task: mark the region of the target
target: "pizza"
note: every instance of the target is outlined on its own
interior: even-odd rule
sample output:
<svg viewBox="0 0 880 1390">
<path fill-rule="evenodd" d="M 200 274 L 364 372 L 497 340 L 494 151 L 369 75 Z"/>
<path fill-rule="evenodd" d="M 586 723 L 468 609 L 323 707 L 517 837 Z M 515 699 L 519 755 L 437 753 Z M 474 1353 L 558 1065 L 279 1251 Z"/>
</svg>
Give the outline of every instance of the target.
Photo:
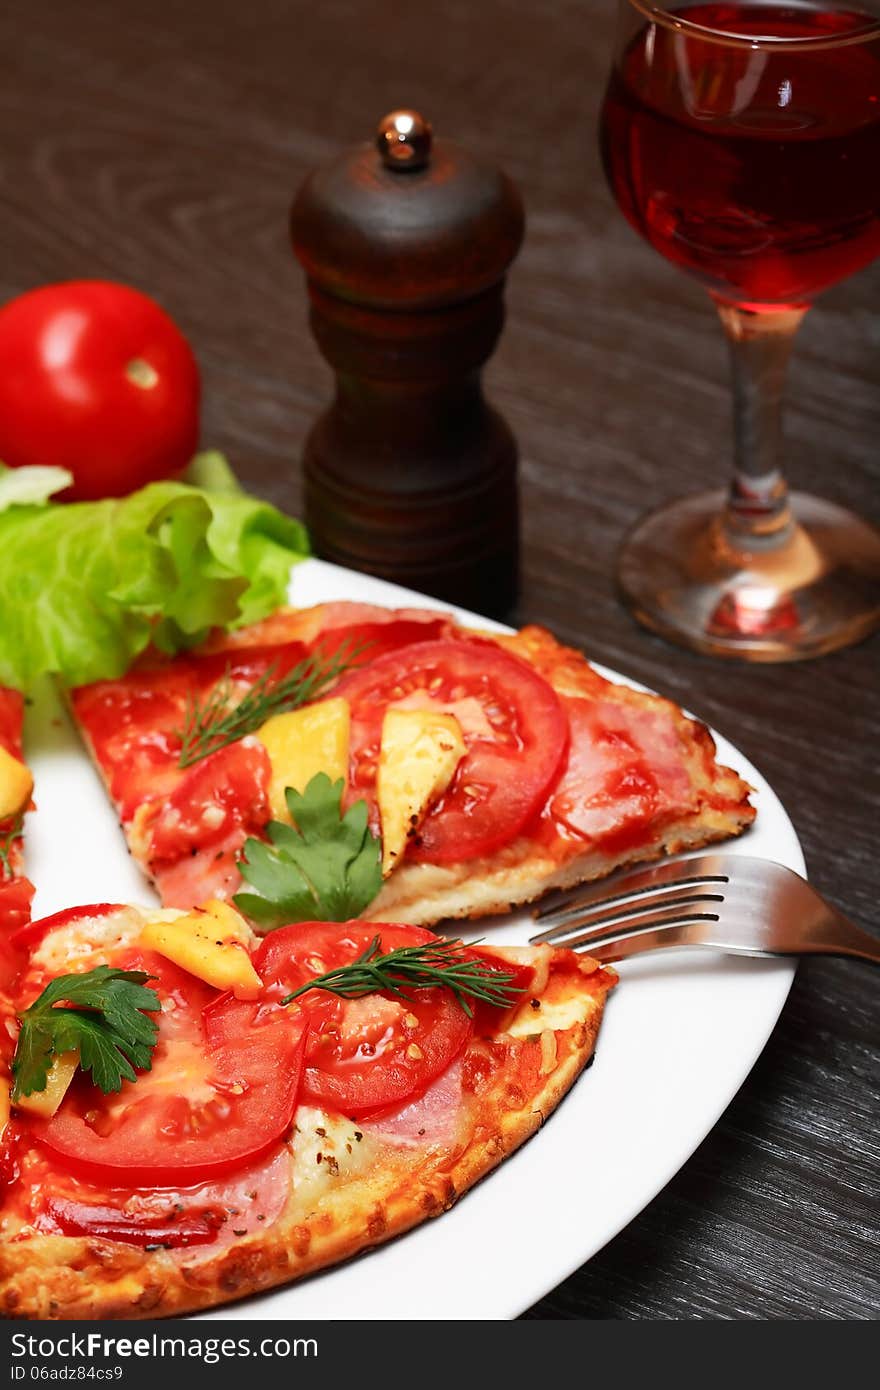
<svg viewBox="0 0 880 1390">
<path fill-rule="evenodd" d="M 13 930 L 27 920 L 34 888 L 23 874 L 23 834 L 24 816 L 31 805 L 33 778 L 24 760 L 22 751 L 23 697 L 17 692 L 0 686 L 0 931 Z"/>
<path fill-rule="evenodd" d="M 297 1278 L 363 1251 L 440 1214 L 538 1129 L 590 1060 L 614 971 L 567 950 L 462 946 L 410 925 L 315 922 L 280 928 L 259 939 L 230 904 L 216 899 L 195 912 L 102 904 L 75 909 L 4 935 L 0 942 L 12 999 L 2 1036 L 7 1111 L 14 1076 L 11 1118 L 3 1130 L 0 1164 L 7 1189 L 0 1219 L 0 1311 L 9 1318 L 154 1318 L 214 1306 Z M 363 961 L 385 972 L 364 987 Z"/>
<path fill-rule="evenodd" d="M 339 602 L 301 610 L 282 609 L 265 620 L 172 658 L 149 652 L 126 676 L 70 691 L 72 712 L 116 807 L 131 852 L 167 906 L 184 908 L 210 898 L 230 899 L 241 891 L 244 845 L 272 836 L 271 824 L 292 819 L 285 801 L 287 787 L 301 793 L 320 771 L 342 783 L 343 805 L 365 804 L 370 827 L 381 844 L 382 878 L 367 901 L 345 914 L 424 925 L 506 911 L 547 891 L 605 875 L 620 867 L 735 836 L 755 818 L 746 782 L 718 762 L 710 732 L 669 700 L 609 682 L 578 653 L 535 626 L 507 635 L 465 629 L 446 613 Z M 321 669 L 327 678 L 303 705 L 244 725 L 240 738 L 204 737 L 191 764 L 193 731 L 234 730 L 237 713 L 273 687 Z"/>
</svg>

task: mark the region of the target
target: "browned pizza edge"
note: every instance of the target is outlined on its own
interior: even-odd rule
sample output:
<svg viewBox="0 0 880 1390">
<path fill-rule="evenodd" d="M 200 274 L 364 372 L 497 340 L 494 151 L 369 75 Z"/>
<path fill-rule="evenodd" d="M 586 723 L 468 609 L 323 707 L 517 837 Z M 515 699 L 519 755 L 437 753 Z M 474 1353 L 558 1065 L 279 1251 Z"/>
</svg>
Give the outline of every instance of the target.
<svg viewBox="0 0 880 1390">
<path fill-rule="evenodd" d="M 480 1104 L 480 1125 L 461 1152 L 448 1167 L 390 1174 L 355 1179 L 340 1190 L 332 1210 L 292 1227 L 283 1214 L 270 1230 L 242 1241 L 185 1274 L 165 1252 L 146 1253 L 109 1240 L 45 1235 L 0 1246 L 0 1312 L 5 1318 L 55 1320 L 167 1317 L 213 1307 L 291 1282 L 364 1253 L 442 1213 L 539 1130 L 592 1058 L 608 993 L 615 980 L 613 971 L 601 972 L 608 984 L 590 994 L 594 1004 L 587 1019 L 556 1033 L 557 1060 L 540 1091 L 523 1108 L 503 1109 L 493 1089 L 490 1104 Z"/>
</svg>

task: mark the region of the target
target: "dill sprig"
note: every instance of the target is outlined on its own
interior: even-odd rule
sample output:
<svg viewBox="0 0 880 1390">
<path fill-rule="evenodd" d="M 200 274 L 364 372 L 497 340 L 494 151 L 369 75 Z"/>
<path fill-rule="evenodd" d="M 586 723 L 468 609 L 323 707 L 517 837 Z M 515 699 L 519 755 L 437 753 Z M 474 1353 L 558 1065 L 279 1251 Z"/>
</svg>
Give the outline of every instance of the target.
<svg viewBox="0 0 880 1390">
<path fill-rule="evenodd" d="M 23 833 L 24 818 L 23 813 L 19 813 L 14 819 L 7 829 L 0 833 L 0 883 L 13 877 L 11 858 L 16 842 L 21 840 Z"/>
<path fill-rule="evenodd" d="M 351 643 L 347 638 L 330 657 L 318 649 L 306 657 L 281 678 L 275 679 L 276 665 L 271 665 L 237 703 L 233 703 L 233 685 L 229 669 L 204 697 L 190 695 L 187 700 L 184 728 L 177 731 L 182 743 L 177 765 L 183 769 L 255 731 L 271 716 L 294 709 L 316 699 L 334 682 L 349 669 L 368 644 Z"/>
<path fill-rule="evenodd" d="M 358 998 L 377 991 L 386 991 L 408 1001 L 412 997 L 402 986 L 407 985 L 412 989 L 441 986 L 450 989 L 468 1017 L 473 1017 L 470 1000 L 479 1000 L 500 1008 L 511 1007 L 523 990 L 511 984 L 514 974 L 494 969 L 482 960 L 468 956 L 463 941 L 458 939 L 397 948 L 383 955 L 380 938 L 377 934 L 357 959 L 311 980 L 283 999 L 282 1004 L 287 1004 L 311 989 L 321 989 L 344 998 Z"/>
</svg>

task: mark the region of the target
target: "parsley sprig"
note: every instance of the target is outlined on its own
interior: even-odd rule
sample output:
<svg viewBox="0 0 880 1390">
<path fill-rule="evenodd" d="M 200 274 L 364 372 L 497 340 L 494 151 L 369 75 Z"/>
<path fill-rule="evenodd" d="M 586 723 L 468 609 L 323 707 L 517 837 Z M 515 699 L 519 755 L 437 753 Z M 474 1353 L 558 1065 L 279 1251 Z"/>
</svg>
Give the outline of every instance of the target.
<svg viewBox="0 0 880 1390">
<path fill-rule="evenodd" d="M 141 971 L 124 971 L 103 964 L 87 972 L 55 977 L 28 1009 L 19 1014 L 21 1028 L 12 1065 L 14 1081 L 12 1100 L 45 1090 L 53 1057 L 76 1049 L 80 1054 L 80 1068 L 91 1073 L 94 1082 L 103 1093 L 119 1092 L 123 1080 L 136 1081 L 136 1069 L 149 1071 L 159 1026 L 148 1014 L 162 1010 L 157 993 L 143 985 L 152 977 Z"/>
<path fill-rule="evenodd" d="M 311 653 L 282 677 L 276 679 L 274 664 L 268 668 L 238 702 L 233 702 L 233 683 L 228 669 L 205 696 L 188 696 L 183 728 L 177 731 L 182 743 L 177 765 L 183 769 L 255 731 L 271 716 L 297 708 L 316 699 L 351 667 L 367 646 L 345 639 L 333 654 L 325 655 L 320 648 Z"/>
<path fill-rule="evenodd" d="M 270 844 L 254 838 L 247 838 L 239 865 L 242 876 L 255 892 L 242 891 L 233 898 L 237 907 L 254 922 L 267 929 L 307 920 L 344 921 L 358 915 L 377 895 L 382 884 L 379 838 L 369 830 L 367 802 L 356 801 L 343 816 L 341 809 L 344 780 L 332 782 L 325 772 L 313 776 L 302 795 L 289 787 L 284 793 L 294 826 L 271 820 L 266 828 Z"/>
<path fill-rule="evenodd" d="M 473 1016 L 471 1000 L 479 1000 L 500 1008 L 509 1008 L 524 990 L 511 984 L 514 974 L 493 969 L 482 960 L 468 956 L 464 942 L 458 939 L 396 948 L 389 952 L 382 953 L 380 936 L 376 935 L 356 960 L 317 977 L 281 1000 L 286 1005 L 311 989 L 321 989 L 345 998 L 358 998 L 377 991 L 386 991 L 408 1001 L 412 997 L 403 986 L 413 989 L 440 986 L 450 989 L 469 1018 Z"/>
</svg>

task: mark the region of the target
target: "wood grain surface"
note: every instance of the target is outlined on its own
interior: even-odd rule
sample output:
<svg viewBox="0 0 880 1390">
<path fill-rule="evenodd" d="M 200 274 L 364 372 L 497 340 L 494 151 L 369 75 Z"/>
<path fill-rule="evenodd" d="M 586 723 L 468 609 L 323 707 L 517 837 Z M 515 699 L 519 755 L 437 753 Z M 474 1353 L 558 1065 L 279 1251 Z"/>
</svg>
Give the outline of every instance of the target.
<svg viewBox="0 0 880 1390">
<path fill-rule="evenodd" d="M 301 501 L 299 459 L 303 440 L 332 383 L 309 335 L 302 278 L 287 245 L 287 213 L 293 191 L 310 164 L 371 133 L 377 119 L 394 105 L 415 104 L 442 130 L 502 164 L 520 185 L 528 211 L 527 240 L 509 284 L 507 329 L 487 374 L 488 388 L 520 440 L 524 529 L 521 618 L 545 623 L 596 658 L 676 696 L 735 740 L 777 788 L 803 842 L 811 876 L 852 918 L 878 931 L 878 641 L 804 665 L 749 668 L 685 654 L 636 628 L 618 602 L 611 583 L 616 544 L 646 507 L 724 479 L 729 463 L 729 397 L 722 335 L 701 290 L 651 252 L 626 226 L 605 190 L 594 131 L 613 35 L 613 0 L 312 0 L 152 0 L 31 0 L 0 12 L 0 301 L 50 279 L 103 276 L 133 283 L 161 300 L 194 343 L 205 375 L 204 442 L 225 450 L 250 487 L 296 513 Z M 753 1073 L 712 1134 L 668 1187 L 616 1240 L 525 1315 L 538 1318 L 876 1319 L 878 1315 L 878 975 L 865 965 L 816 961 L 802 965 L 778 1027 Z M 876 517 L 880 423 L 880 264 L 823 298 L 804 326 L 791 373 L 787 434 L 791 481 Z"/>
</svg>

